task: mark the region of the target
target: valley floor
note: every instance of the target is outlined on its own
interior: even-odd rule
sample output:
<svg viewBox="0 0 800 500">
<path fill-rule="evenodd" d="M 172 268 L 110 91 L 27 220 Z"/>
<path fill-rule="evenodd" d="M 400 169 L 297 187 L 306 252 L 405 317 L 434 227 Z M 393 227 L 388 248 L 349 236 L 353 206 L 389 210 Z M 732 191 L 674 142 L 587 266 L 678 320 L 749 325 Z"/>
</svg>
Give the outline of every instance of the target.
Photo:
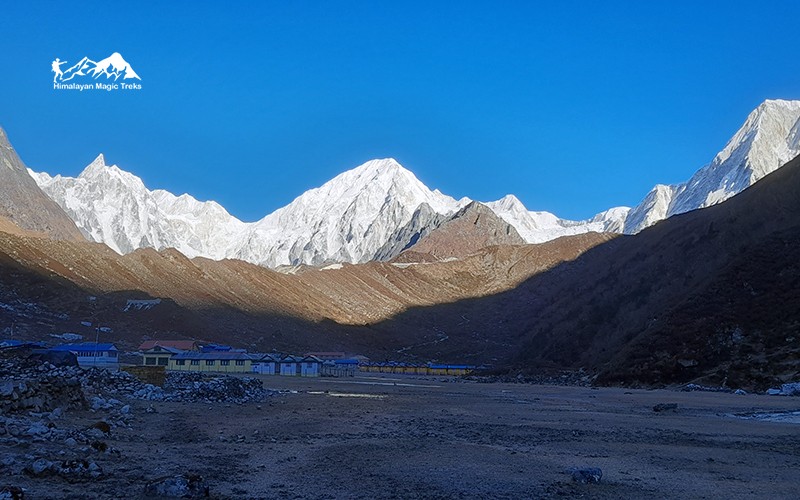
<svg viewBox="0 0 800 500">
<path fill-rule="evenodd" d="M 26 498 L 68 497 L 134 498 L 142 494 L 147 480 L 184 473 L 198 473 L 208 482 L 213 498 L 545 498 L 558 496 L 592 498 L 796 498 L 800 487 L 800 425 L 744 419 L 735 414 L 799 411 L 800 398 L 712 393 L 586 388 L 464 382 L 452 379 L 393 376 L 344 379 L 300 379 L 264 376 L 265 386 L 287 391 L 265 402 L 240 405 L 130 401 L 133 416 L 131 428 L 114 428 L 106 442 L 120 454 L 99 454 L 93 459 L 104 468 L 104 477 L 93 482 L 72 484 L 56 478 L 36 479 L 24 475 L 4 478 L 2 482 L 26 488 Z M 604 476 L 599 484 L 577 484 L 566 471 L 569 467 L 601 467 Z M 0 444 L 0 456 L 39 454 L 52 443 L 34 443 L 24 451 L 18 445 Z M 100 416 L 89 412 L 74 412 L 61 426 L 87 426 Z M 675 411 L 652 411 L 658 403 L 677 403 Z M 151 404 L 157 413 L 144 412 Z"/>
</svg>

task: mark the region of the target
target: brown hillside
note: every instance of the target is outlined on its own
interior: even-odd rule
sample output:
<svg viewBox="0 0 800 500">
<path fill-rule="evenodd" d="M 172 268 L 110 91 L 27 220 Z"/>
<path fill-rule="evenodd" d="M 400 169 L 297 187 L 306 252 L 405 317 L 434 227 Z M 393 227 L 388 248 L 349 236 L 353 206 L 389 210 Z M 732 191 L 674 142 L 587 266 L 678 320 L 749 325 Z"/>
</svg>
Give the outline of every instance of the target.
<svg viewBox="0 0 800 500">
<path fill-rule="evenodd" d="M 410 332 L 401 327 L 381 328 L 370 327 L 412 307 L 425 306 L 483 296 L 516 286 L 528 277 L 577 256 L 588 248 L 608 240 L 608 236 L 596 234 L 567 238 L 540 245 L 490 247 L 462 259 L 445 262 L 409 264 L 371 263 L 326 270 L 312 269 L 292 276 L 240 261 L 191 260 L 174 250 L 142 249 L 122 257 L 101 244 L 82 242 L 61 242 L 0 231 L 0 255 L 4 272 L 0 301 L 16 298 L 37 301 L 30 291 L 46 289 L 47 300 L 42 303 L 52 314 L 66 313 L 70 319 L 41 321 L 37 316 L 14 319 L 32 335 L 87 330 L 79 324 L 91 317 L 111 326 L 118 325 L 120 338 L 134 344 L 143 336 L 164 332 L 191 338 L 208 338 L 236 344 L 258 345 L 263 349 L 275 348 L 273 334 L 284 325 L 291 335 L 278 341 L 287 349 L 318 348 L 320 342 L 342 348 L 369 350 L 402 347 L 417 335 L 425 338 L 426 331 Z M 164 298 L 164 302 L 147 312 L 122 312 L 127 299 Z M 336 325 L 370 326 L 367 331 Z M 368 337 L 349 338 L 351 330 Z M 95 302 L 88 302 L 89 295 L 99 297 Z M 142 314 L 150 319 L 136 321 Z"/>
<path fill-rule="evenodd" d="M 84 241 L 84 237 L 66 213 L 40 189 L 11 145 L 4 130 L 0 127 L 0 217 L 7 218 L 22 229 L 34 231 L 56 239 L 76 241 Z"/>
<path fill-rule="evenodd" d="M 524 245 L 525 241 L 521 238 L 515 228 L 506 222 L 486 206 L 477 202 L 472 202 L 428 234 L 424 236 L 408 250 L 416 254 L 429 255 L 434 259 L 439 260 L 464 257 L 486 247 L 494 245 Z"/>
</svg>

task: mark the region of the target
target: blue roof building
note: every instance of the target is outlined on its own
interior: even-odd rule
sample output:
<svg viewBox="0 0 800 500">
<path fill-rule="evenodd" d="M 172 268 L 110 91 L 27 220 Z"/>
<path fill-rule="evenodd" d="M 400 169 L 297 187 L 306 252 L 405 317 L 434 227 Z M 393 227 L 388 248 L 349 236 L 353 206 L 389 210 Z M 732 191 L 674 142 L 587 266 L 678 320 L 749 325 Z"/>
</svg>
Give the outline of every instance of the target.
<svg viewBox="0 0 800 500">
<path fill-rule="evenodd" d="M 68 351 L 74 353 L 77 358 L 79 366 L 86 368 L 94 367 L 118 370 L 119 368 L 118 349 L 111 343 L 102 343 L 87 342 L 76 344 L 64 344 L 53 347 L 51 350 L 56 351 Z"/>
</svg>

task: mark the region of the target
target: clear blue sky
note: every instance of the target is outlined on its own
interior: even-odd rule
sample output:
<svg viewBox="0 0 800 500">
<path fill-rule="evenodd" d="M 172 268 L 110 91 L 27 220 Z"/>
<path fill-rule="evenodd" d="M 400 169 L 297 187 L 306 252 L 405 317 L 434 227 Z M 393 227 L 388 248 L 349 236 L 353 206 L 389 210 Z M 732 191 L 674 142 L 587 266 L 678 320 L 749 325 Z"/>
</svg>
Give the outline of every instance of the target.
<svg viewBox="0 0 800 500">
<path fill-rule="evenodd" d="M 612 206 L 636 204 L 655 183 L 680 182 L 711 160 L 753 108 L 766 98 L 800 99 L 797 32 L 800 2 L 634 2 L 313 1 L 246 2 L 230 1 L 207 2 L 8 2 L 0 15 L 0 120 L 26 164 L 35 169 L 75 176 L 98 154 L 143 178 L 147 186 L 218 201 L 243 220 L 255 220 L 345 170 L 376 157 L 394 157 L 427 184 L 457 198 L 463 196 L 488 201 L 513 192 L 532 210 L 547 210 L 567 218 L 585 218 Z M 119 51 L 142 78 L 142 91 L 127 93 L 53 91 L 50 63 L 56 56 L 71 63 L 85 55 L 97 60 Z"/>
</svg>

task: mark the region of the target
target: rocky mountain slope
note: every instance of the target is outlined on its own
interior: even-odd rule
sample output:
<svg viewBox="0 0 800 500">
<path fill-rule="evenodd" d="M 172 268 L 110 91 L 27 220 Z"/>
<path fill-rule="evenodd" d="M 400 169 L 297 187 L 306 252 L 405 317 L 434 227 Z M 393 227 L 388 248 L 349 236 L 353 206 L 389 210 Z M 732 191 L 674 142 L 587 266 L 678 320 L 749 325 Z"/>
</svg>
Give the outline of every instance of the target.
<svg viewBox="0 0 800 500">
<path fill-rule="evenodd" d="M 419 239 L 410 249 L 413 253 L 428 255 L 430 260 L 442 260 L 465 257 L 486 247 L 498 245 L 522 245 L 526 243 L 519 235 L 514 227 L 502 219 L 486 206 L 477 202 L 473 202 L 460 210 L 450 218 L 440 224 L 433 230 Z"/>
<path fill-rule="evenodd" d="M 54 238 L 77 241 L 84 240 L 72 221 L 57 204 L 46 195 L 42 191 L 28 174 L 27 169 L 11 145 L 4 130 L 0 127 L 0 217 L 6 217 L 21 228 L 39 232 Z"/>
</svg>

